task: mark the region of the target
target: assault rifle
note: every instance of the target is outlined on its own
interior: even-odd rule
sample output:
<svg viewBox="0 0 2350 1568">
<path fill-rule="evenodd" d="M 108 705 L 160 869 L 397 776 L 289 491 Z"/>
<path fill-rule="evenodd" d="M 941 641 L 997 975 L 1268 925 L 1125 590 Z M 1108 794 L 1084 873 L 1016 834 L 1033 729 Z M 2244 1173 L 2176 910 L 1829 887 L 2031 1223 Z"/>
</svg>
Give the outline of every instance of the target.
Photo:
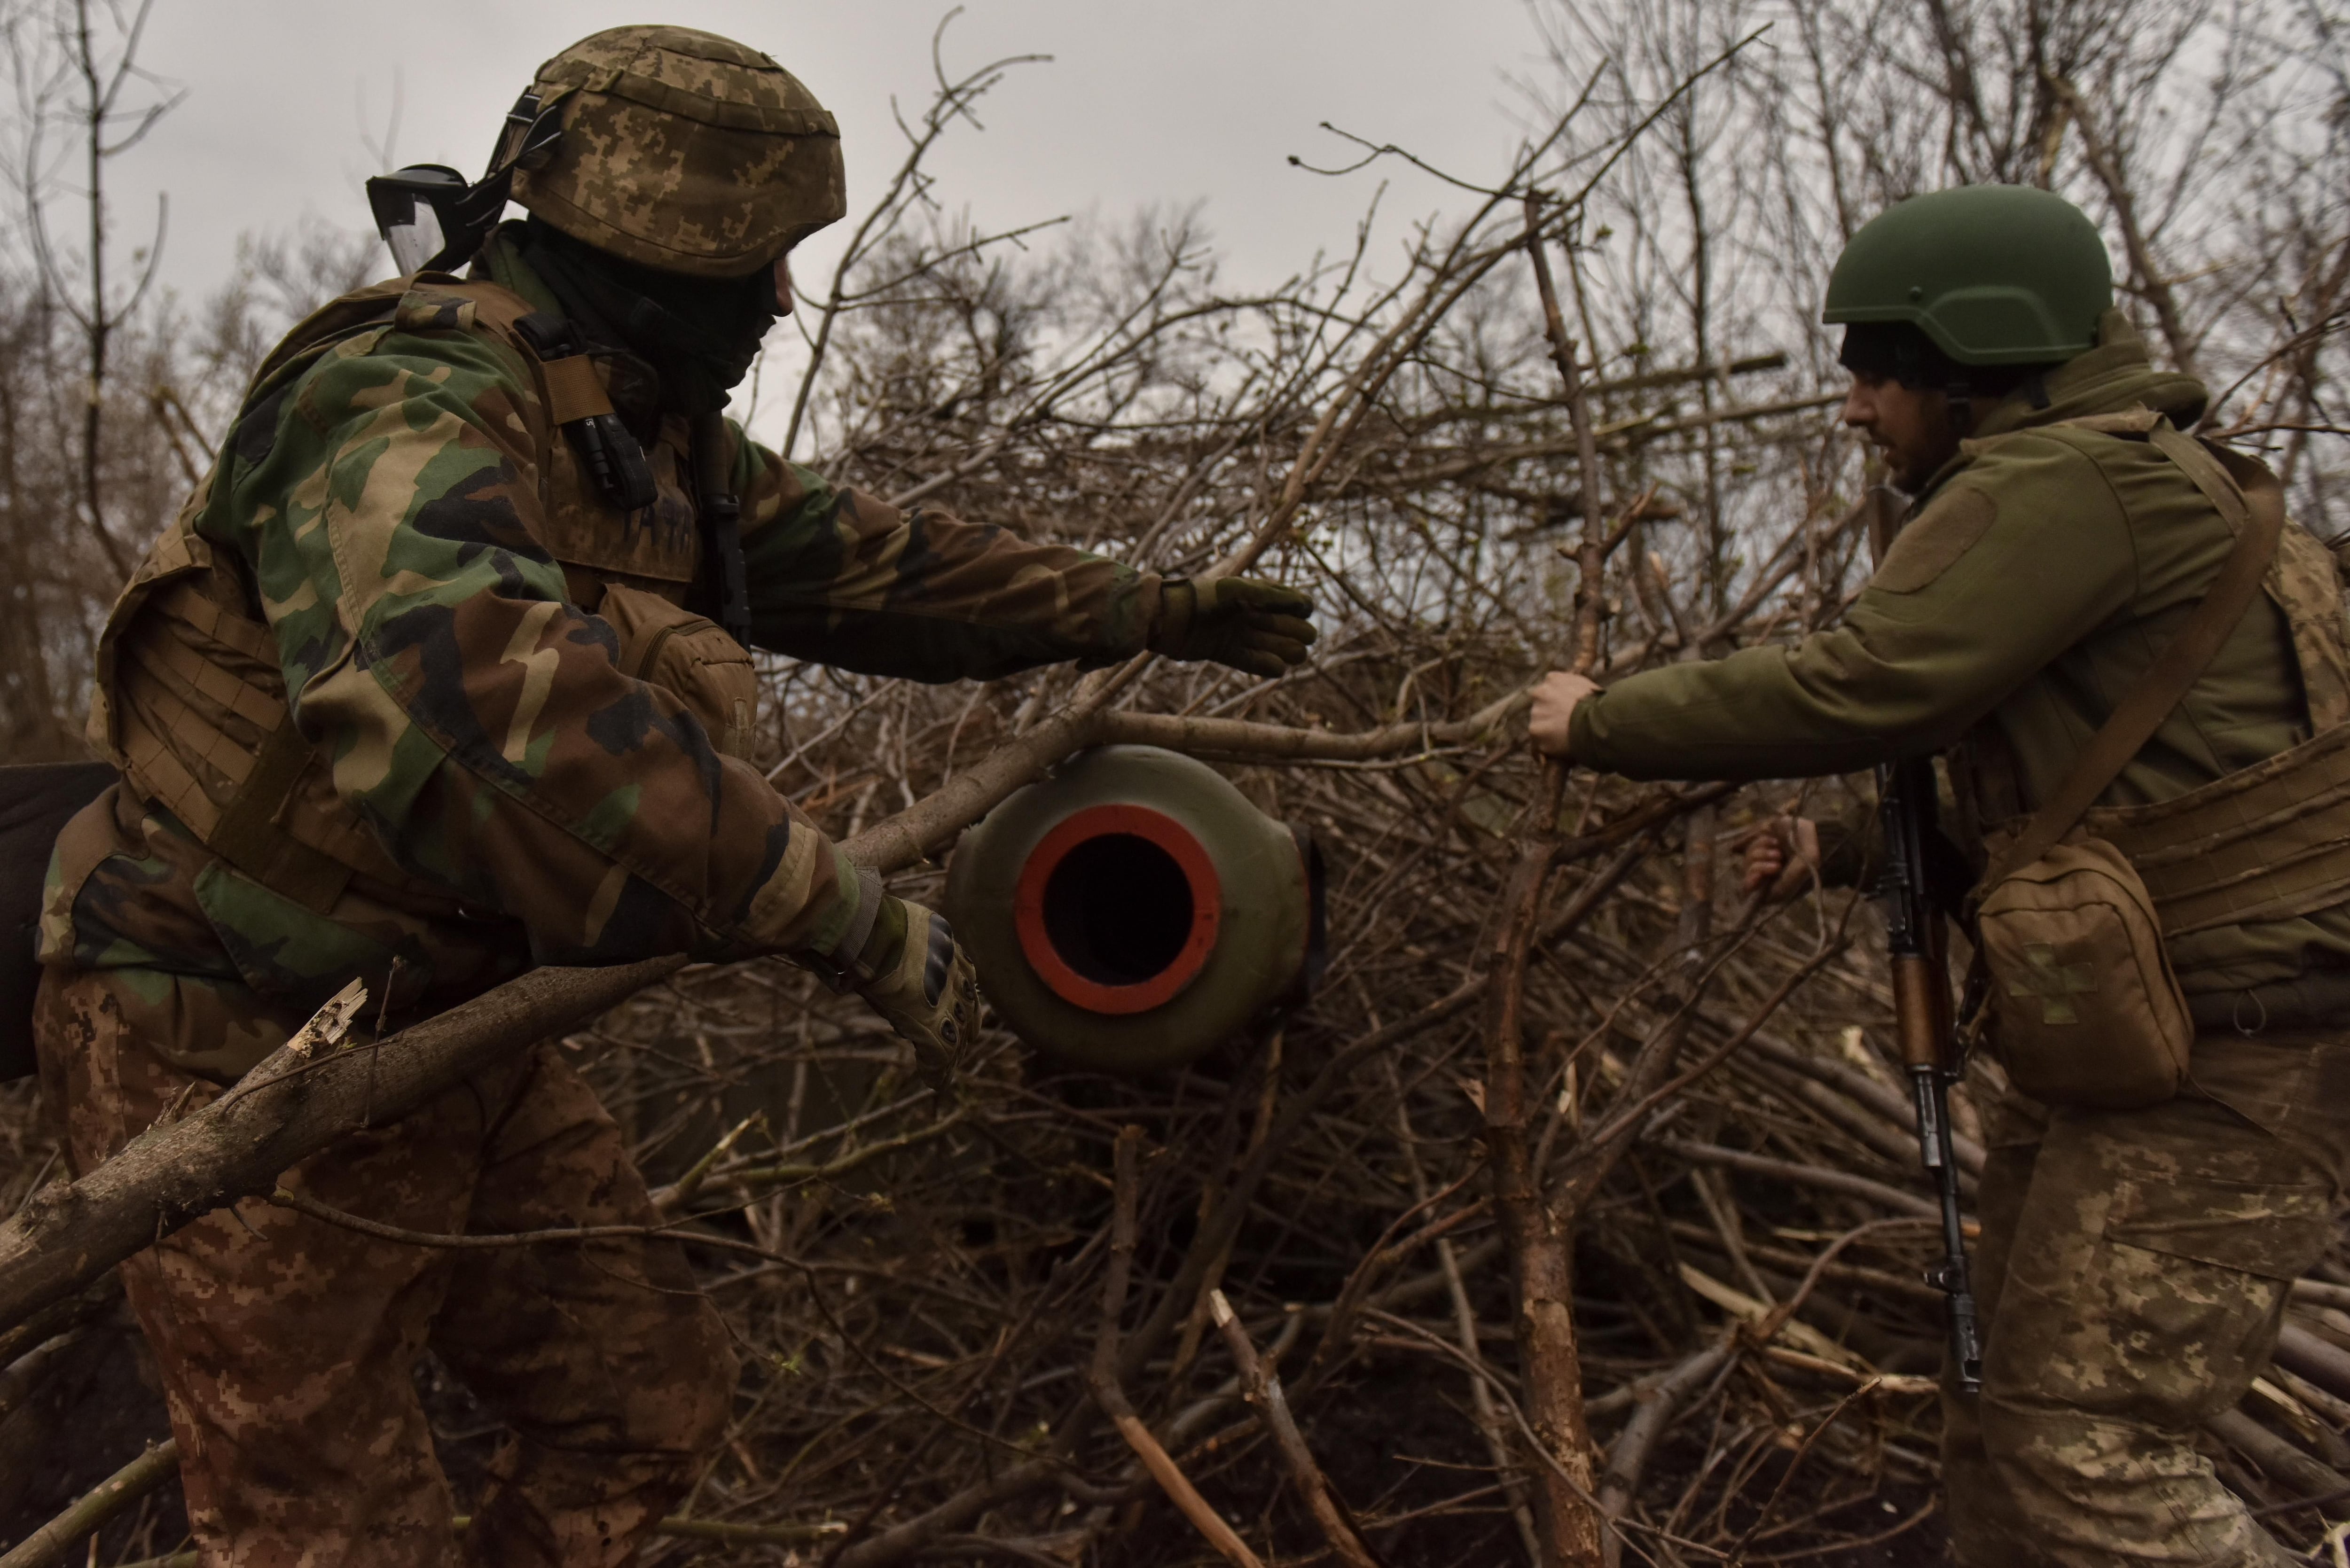
<svg viewBox="0 0 2350 1568">
<path fill-rule="evenodd" d="M 1900 1054 L 1911 1079 L 1922 1163 L 1938 1186 L 1945 1256 L 1925 1277 L 1946 1295 L 1950 1354 L 1961 1390 L 1975 1393 L 1981 1386 L 1981 1345 L 1960 1209 L 1960 1186 L 1949 1116 L 1948 1091 L 1960 1067 L 1949 980 L 1943 908 L 1936 899 L 1935 850 L 1941 845 L 1936 826 L 1937 793 L 1931 758 L 1918 758 L 1878 767 L 1885 870 L 1876 894 L 1884 902 Z"/>
</svg>

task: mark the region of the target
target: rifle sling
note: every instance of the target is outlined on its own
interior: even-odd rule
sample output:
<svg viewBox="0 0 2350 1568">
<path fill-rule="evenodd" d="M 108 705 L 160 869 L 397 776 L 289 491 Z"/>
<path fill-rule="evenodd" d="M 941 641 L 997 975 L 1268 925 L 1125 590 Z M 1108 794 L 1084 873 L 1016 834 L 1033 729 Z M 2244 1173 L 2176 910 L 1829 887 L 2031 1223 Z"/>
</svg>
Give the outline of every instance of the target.
<svg viewBox="0 0 2350 1568">
<path fill-rule="evenodd" d="M 2282 486 L 2264 466 L 2251 459 L 2213 448 L 2164 422 L 2148 431 L 2150 441 L 2173 461 L 2215 505 L 2235 534 L 2234 546 L 2186 623 L 2085 745 L 2068 774 L 1977 885 L 1984 892 L 2039 858 L 2062 841 L 2175 709 L 2242 618 L 2261 587 L 2281 535 L 2284 519 Z"/>
</svg>

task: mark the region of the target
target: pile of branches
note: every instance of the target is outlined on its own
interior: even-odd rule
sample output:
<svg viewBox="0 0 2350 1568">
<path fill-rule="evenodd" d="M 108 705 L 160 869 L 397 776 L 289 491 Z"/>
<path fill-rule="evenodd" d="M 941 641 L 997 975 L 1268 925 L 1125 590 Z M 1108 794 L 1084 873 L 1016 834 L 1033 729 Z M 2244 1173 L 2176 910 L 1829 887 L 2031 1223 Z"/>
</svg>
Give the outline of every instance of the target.
<svg viewBox="0 0 2350 1568">
<path fill-rule="evenodd" d="M 936 902 L 957 834 L 1010 792 L 1088 745 L 1155 743 L 1210 760 L 1270 815 L 1309 826 L 1328 861 L 1331 959 L 1317 990 L 1173 1070 L 1124 1077 L 1068 1067 L 992 1025 L 970 1075 L 941 1096 L 879 1020 L 781 962 L 540 974 L 364 1053 L 334 1050 L 348 1005 L 220 1106 L 150 1134 L 101 1172 L 49 1185 L 26 1099 L 0 1273 L 0 1422 L 107 1294 L 101 1271 L 157 1231 L 274 1178 L 343 1125 L 359 1057 L 372 1106 L 410 1104 L 496 1053 L 556 1033 L 620 1123 L 744 1357 L 729 1434 L 653 1553 L 663 1562 L 1481 1564 L 1929 1560 L 1937 1556 L 1938 1234 L 1892 1033 L 1879 926 L 1862 892 L 1807 877 L 1750 892 L 1743 849 L 1774 818 L 1866 812 L 1869 782 L 1661 786 L 1545 769 L 1523 743 L 1523 690 L 1549 668 L 1608 677 L 1792 638 L 1833 621 L 1866 576 L 1869 490 L 1821 341 L 1784 317 L 1725 324 L 1704 279 L 1736 249 L 1707 227 L 1701 135 L 1754 56 L 1742 35 L 1692 51 L 1679 33 L 1643 56 L 1663 77 L 1581 77 L 1547 134 L 1391 259 L 1362 244 L 1274 290 L 1230 296 L 1185 223 L 1149 220 L 1035 254 L 935 218 L 923 160 L 1002 69 L 946 82 L 885 195 L 762 374 L 754 426 L 839 481 L 1177 574 L 1265 573 L 1313 591 L 1326 635 L 1310 667 L 1274 682 L 1151 660 L 939 689 L 770 660 L 762 766 L 899 893 Z M 2214 1462 L 2284 1536 L 2315 1537 L 2350 1483 L 2350 1258 L 2298 1284 L 2279 1366 L 2208 1435 Z M 2237 349 L 2232 429 L 2311 433 L 2322 324 L 2341 319 L 2340 288 Z M 156 1551 L 170 1449 L 150 1452 L 32 1546 L 57 1550 L 114 1516 L 111 1561 Z M 496 1419 L 432 1367 L 423 1384 L 462 1493 L 501 1437 Z M 1685 244 L 1697 254 L 1693 334 L 1659 330 L 1659 258 Z M 1680 171 L 1689 223 L 1616 231 L 1627 192 Z M 1982 1168 L 1977 1081 L 1953 1096 L 1968 1192 Z M 2313 454 L 2299 482 L 2322 504 L 2327 472 Z"/>
</svg>

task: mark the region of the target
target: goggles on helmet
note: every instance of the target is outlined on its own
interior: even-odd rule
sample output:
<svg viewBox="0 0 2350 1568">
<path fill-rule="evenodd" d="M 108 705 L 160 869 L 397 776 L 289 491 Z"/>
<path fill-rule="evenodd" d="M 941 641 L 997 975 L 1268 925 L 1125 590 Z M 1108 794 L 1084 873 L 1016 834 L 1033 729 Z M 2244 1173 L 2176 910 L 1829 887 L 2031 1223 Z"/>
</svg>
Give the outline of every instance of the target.
<svg viewBox="0 0 2350 1568">
<path fill-rule="evenodd" d="M 439 164 L 411 165 L 366 181 L 367 196 L 375 223 L 401 275 L 427 270 L 445 270 L 472 259 L 495 226 L 506 204 L 515 169 L 550 151 L 561 136 L 560 92 L 543 100 L 536 89 L 524 91 L 508 113 L 488 171 L 481 181 L 469 182 L 456 170 Z"/>
</svg>

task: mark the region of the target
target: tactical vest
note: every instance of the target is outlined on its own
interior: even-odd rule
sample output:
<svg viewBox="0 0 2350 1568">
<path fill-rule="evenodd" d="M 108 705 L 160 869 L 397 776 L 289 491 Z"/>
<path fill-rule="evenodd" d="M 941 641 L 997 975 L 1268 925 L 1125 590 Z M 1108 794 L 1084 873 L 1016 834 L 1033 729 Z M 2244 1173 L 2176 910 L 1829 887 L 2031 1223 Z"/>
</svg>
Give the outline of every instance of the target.
<svg viewBox="0 0 2350 1568">
<path fill-rule="evenodd" d="M 266 454 L 285 398 L 325 353 L 364 353 L 390 331 L 481 330 L 509 344 L 531 369 L 541 420 L 531 428 L 541 477 L 540 516 L 525 520 L 536 540 L 563 568 L 569 600 L 613 627 L 621 672 L 663 688 L 699 718 L 720 752 L 750 755 L 757 682 L 744 645 L 709 618 L 682 607 L 705 565 L 703 517 L 713 503 L 732 524 L 723 460 L 707 426 L 699 443 L 673 416 L 650 447 L 640 446 L 616 418 L 602 372 L 564 326 L 501 286 L 428 274 L 347 296 L 301 323 L 264 364 L 228 444 L 251 462 Z M 330 761 L 302 733 L 290 711 L 276 643 L 243 566 L 199 534 L 214 480 L 208 476 L 145 557 L 113 608 L 98 645 L 89 741 L 143 797 L 164 809 L 213 853 L 268 888 L 323 915 L 355 880 L 372 897 L 429 915 L 455 909 L 446 891 L 405 871 L 334 788 Z M 730 607 L 745 604 L 736 548 L 734 571 L 719 589 Z M 707 458 L 694 484 L 685 455 L 698 444 Z"/>
<path fill-rule="evenodd" d="M 2262 586 L 2288 624 L 2311 738 L 2286 751 L 2170 799 L 2138 806 L 2094 808 L 2083 815 L 2080 830 L 2106 840 L 2123 852 L 2145 881 L 2166 940 L 2226 926 L 2282 920 L 2350 901 L 2350 625 L 2345 625 L 2343 576 L 2332 549 L 2288 521 Z M 2194 441 L 2166 443 L 2165 449 L 2236 532 L 2247 521 L 2243 494 L 2219 462 Z M 2029 433 L 2074 441 L 2106 436 L 2145 440 L 2158 417 L 2143 409 L 2033 428 Z M 1977 778 L 2013 768 L 1995 754 L 1977 757 Z M 1969 745 L 1997 753 L 1997 732 L 1987 725 Z M 2020 815 L 1991 835 L 1993 845 L 2021 827 Z M 2016 794 L 2012 777 L 2002 793 Z"/>
</svg>

